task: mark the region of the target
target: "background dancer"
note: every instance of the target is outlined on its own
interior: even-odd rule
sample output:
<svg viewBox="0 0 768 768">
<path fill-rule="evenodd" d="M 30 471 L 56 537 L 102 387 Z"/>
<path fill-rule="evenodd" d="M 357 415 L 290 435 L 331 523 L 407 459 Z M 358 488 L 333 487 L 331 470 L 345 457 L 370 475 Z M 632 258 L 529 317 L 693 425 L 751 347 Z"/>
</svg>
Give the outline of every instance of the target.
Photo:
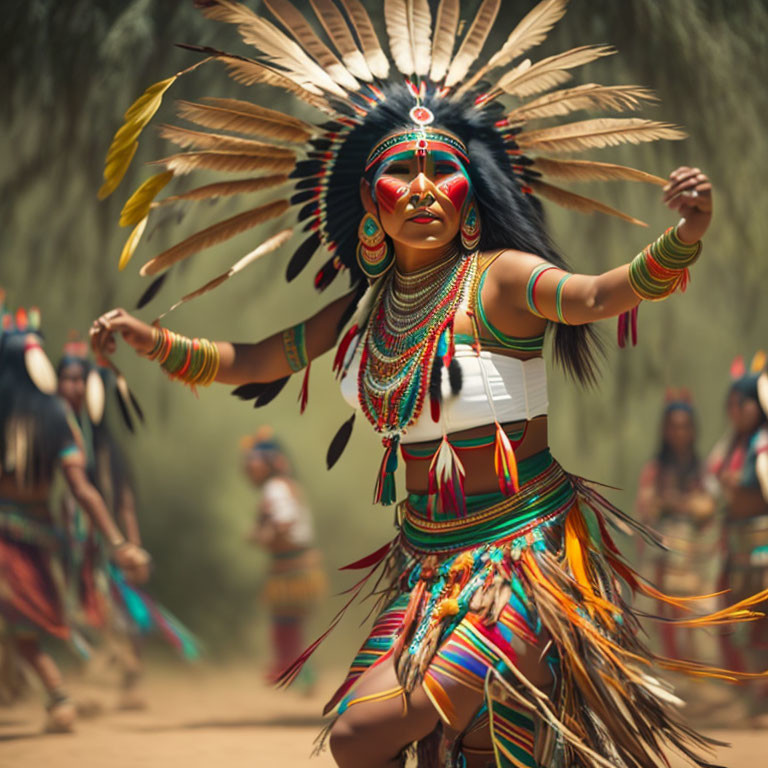
<svg viewBox="0 0 768 768">
<path fill-rule="evenodd" d="M 0 611 L 18 653 L 40 679 L 48 696 L 48 729 L 54 731 L 72 730 L 76 712 L 67 694 L 58 666 L 40 644 L 44 635 L 64 641 L 72 638 L 57 570 L 65 538 L 49 512 L 49 496 L 55 470 L 59 467 L 72 494 L 107 542 L 111 557 L 130 579 L 145 580 L 150 562 L 146 552 L 125 538 L 113 520 L 100 494 L 88 479 L 82 437 L 69 408 L 55 396 L 56 374 L 42 348 L 38 312 L 18 310 L 15 319 L 5 314 L 0 335 L 0 529 Z"/>
<path fill-rule="evenodd" d="M 270 568 L 263 595 L 270 614 L 272 658 L 268 679 L 271 683 L 298 657 L 305 645 L 307 620 L 326 594 L 326 579 L 322 568 L 320 552 L 315 548 L 312 514 L 303 491 L 295 478 L 290 461 L 269 427 L 263 427 L 252 437 L 243 440 L 245 470 L 249 479 L 260 491 L 260 503 L 254 526 L 249 536 L 250 542 L 265 549 L 271 556 Z M 314 680 L 311 669 L 305 668 L 302 681 L 305 690 L 311 690 Z"/>
</svg>

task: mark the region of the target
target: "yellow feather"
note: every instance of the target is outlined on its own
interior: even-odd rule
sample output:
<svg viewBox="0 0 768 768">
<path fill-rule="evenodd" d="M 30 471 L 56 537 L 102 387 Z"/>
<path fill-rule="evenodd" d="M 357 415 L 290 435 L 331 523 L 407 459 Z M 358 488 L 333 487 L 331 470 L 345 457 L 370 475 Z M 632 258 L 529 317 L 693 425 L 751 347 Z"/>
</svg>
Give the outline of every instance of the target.
<svg viewBox="0 0 768 768">
<path fill-rule="evenodd" d="M 126 202 L 121 212 L 119 223 L 122 227 L 135 225 L 147 216 L 152 202 L 156 196 L 169 182 L 173 177 L 173 171 L 166 171 L 149 178 L 141 184 Z"/>
<path fill-rule="evenodd" d="M 649 173 L 633 168 L 615 164 L 592 161 L 576 160 L 557 160 L 549 158 L 539 157 L 534 159 L 533 168 L 546 176 L 568 180 L 579 181 L 604 181 L 621 180 L 645 182 L 663 186 L 667 183 L 667 180 Z"/>
<path fill-rule="evenodd" d="M 685 138 L 685 133 L 677 127 L 670 124 L 639 118 L 602 118 L 576 122 L 558 126 L 525 132 L 517 135 L 516 142 L 521 148 L 550 152 L 569 152 L 620 145 L 624 143 L 636 144 L 658 140 L 677 140 Z"/>
<path fill-rule="evenodd" d="M 641 226 L 647 226 L 645 223 L 622 212 L 593 199 L 579 195 L 539 180 L 530 180 L 529 184 L 536 193 L 564 207 L 584 213 L 598 212 L 615 216 L 631 223 Z"/>
<path fill-rule="evenodd" d="M 98 192 L 98 199 L 102 200 L 109 196 L 117 187 L 124 176 L 133 158 L 138 147 L 138 141 L 135 141 L 125 148 L 110 154 L 105 166 L 104 175 L 104 182 Z"/>
<path fill-rule="evenodd" d="M 279 200 L 252 209 L 217 223 L 198 232 L 159 254 L 144 265 L 140 271 L 143 276 L 154 275 L 166 269 L 173 264 L 184 259 L 193 254 L 229 239 L 245 231 L 266 221 L 279 217 L 289 209 L 289 200 Z"/>
<path fill-rule="evenodd" d="M 148 217 L 146 214 L 137 224 L 130 234 L 125 243 L 121 253 L 118 265 L 118 270 L 121 271 L 125 268 L 131 259 L 139 243 L 147 224 Z"/>
<path fill-rule="evenodd" d="M 153 164 L 164 166 L 178 175 L 184 175 L 198 169 L 232 172 L 237 173 L 258 170 L 285 173 L 292 171 L 295 165 L 294 159 L 290 157 L 273 157 L 268 154 L 261 155 L 245 154 L 229 152 L 195 151 L 170 156 L 153 162 Z"/>
</svg>

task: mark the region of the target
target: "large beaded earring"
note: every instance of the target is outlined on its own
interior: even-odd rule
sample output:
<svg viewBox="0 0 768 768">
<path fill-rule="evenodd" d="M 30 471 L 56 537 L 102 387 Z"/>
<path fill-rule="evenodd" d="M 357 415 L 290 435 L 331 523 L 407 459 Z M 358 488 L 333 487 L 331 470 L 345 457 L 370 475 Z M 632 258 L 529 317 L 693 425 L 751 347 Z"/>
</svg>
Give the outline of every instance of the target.
<svg viewBox="0 0 768 768">
<path fill-rule="evenodd" d="M 375 280 L 389 270 L 394 262 L 394 251 L 389 242 L 378 218 L 370 213 L 366 213 L 358 228 L 358 237 L 357 258 L 358 264 L 365 275 L 371 280 Z"/>
<path fill-rule="evenodd" d="M 460 231 L 461 241 L 464 250 L 468 253 L 473 253 L 478 247 L 481 235 L 481 223 L 479 213 L 473 197 L 466 204 Z"/>
</svg>

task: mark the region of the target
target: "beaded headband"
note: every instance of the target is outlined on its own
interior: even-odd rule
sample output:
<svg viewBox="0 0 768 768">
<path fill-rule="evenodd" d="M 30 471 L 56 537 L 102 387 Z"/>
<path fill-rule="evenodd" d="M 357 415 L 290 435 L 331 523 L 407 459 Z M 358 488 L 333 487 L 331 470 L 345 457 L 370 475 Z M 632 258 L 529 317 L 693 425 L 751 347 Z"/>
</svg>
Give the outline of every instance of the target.
<svg viewBox="0 0 768 768">
<path fill-rule="evenodd" d="M 368 172 L 372 167 L 401 149 L 403 145 L 412 145 L 407 147 L 417 153 L 423 153 L 443 150 L 459 156 L 466 165 L 470 163 L 467 149 L 463 142 L 455 135 L 443 129 L 433 128 L 408 128 L 387 136 L 374 146 L 366 160 L 365 171 Z"/>
</svg>

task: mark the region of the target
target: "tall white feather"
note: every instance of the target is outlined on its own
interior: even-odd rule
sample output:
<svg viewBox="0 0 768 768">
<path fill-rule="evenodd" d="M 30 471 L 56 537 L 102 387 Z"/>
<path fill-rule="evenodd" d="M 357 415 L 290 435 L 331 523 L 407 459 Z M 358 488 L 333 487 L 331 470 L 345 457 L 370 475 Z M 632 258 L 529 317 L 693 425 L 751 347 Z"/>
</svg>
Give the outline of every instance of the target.
<svg viewBox="0 0 768 768">
<path fill-rule="evenodd" d="M 483 0 L 474 20 L 449 68 L 445 83 L 445 87 L 452 87 L 464 80 L 470 68 L 477 59 L 489 35 L 500 9 L 501 0 Z"/>
<path fill-rule="evenodd" d="M 459 18 L 459 0 L 441 0 L 435 21 L 432 51 L 432 62 L 429 76 L 432 81 L 437 83 L 443 80 L 447 72 L 453 52 Z"/>
</svg>

